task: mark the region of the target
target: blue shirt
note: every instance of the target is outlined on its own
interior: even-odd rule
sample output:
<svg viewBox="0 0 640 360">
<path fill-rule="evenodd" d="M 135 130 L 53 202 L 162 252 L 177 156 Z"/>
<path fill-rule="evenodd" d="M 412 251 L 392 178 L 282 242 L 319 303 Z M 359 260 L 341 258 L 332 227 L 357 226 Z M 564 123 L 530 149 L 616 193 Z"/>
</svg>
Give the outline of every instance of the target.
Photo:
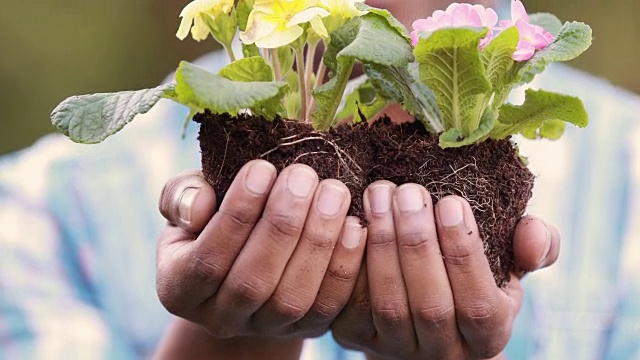
<svg viewBox="0 0 640 360">
<path fill-rule="evenodd" d="M 196 139 L 197 126 L 192 124 L 185 140 L 180 140 L 180 128 L 188 110 L 164 100 L 149 113 L 139 117 L 119 134 L 96 146 L 78 145 L 59 135 L 47 136 L 30 148 L 0 160 L 0 359 L 136 359 L 149 357 L 171 317 L 161 306 L 155 292 L 155 242 L 165 222 L 157 210 L 157 201 L 164 182 L 182 170 L 199 167 L 199 152 Z M 561 255 L 556 266 L 530 276 L 525 282 L 525 301 L 506 354 L 515 359 L 640 359 L 640 239 L 633 226 L 640 216 L 640 101 L 635 96 L 573 69 L 555 66 L 531 85 L 582 97 L 590 113 L 591 125 L 583 130 L 569 128 L 564 138 L 556 142 L 520 141 L 522 154 L 529 156 L 533 172 L 538 176 L 531 205 L 531 212 L 557 224 L 563 236 Z M 328 335 L 305 344 L 305 359 L 343 359 L 357 355 L 341 351 Z M 221 63 L 213 57 L 206 64 Z"/>
</svg>

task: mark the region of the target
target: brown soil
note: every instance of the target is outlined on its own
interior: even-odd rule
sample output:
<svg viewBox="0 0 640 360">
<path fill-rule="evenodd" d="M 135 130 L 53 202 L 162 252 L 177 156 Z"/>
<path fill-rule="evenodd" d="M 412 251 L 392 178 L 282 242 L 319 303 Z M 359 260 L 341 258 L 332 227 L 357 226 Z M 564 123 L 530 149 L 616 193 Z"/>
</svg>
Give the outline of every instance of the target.
<svg viewBox="0 0 640 360">
<path fill-rule="evenodd" d="M 424 185 L 431 193 L 434 203 L 445 195 L 454 194 L 462 196 L 471 203 L 497 285 L 503 287 L 509 279 L 509 273 L 514 267 L 513 261 L 512 236 L 517 222 L 524 212 L 533 187 L 533 176 L 517 157 L 514 147 L 508 140 L 484 142 L 480 144 L 456 149 L 440 149 L 437 138 L 427 133 L 420 123 L 397 125 L 385 119 L 372 125 L 342 126 L 326 132 L 316 132 L 309 125 L 291 121 L 279 120 L 268 122 L 260 118 L 246 116 L 234 117 L 227 114 L 218 115 L 207 112 L 194 117 L 201 124 L 200 137 L 204 177 L 214 186 L 220 203 L 237 172 L 249 160 L 261 158 L 272 163 L 280 170 L 293 163 L 304 163 L 314 168 L 321 179 L 335 178 L 345 183 L 353 195 L 350 213 L 364 219 L 362 207 L 362 194 L 368 184 L 376 180 L 385 179 L 398 184 L 412 182 Z"/>
</svg>

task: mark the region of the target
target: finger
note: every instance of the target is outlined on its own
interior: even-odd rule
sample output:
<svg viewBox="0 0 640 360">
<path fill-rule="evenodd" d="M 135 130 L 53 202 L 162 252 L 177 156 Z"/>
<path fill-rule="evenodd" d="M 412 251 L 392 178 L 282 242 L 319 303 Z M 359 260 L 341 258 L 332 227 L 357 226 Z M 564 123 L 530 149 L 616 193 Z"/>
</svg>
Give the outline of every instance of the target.
<svg viewBox="0 0 640 360">
<path fill-rule="evenodd" d="M 356 217 L 347 217 L 341 233 L 339 242 L 336 246 L 316 297 L 313 305 L 307 314 L 295 324 L 298 330 L 308 331 L 308 336 L 313 337 L 322 335 L 330 326 L 332 322 L 344 308 L 353 293 L 360 269 L 366 243 L 367 229 L 362 227 L 360 219 Z"/>
<path fill-rule="evenodd" d="M 256 225 L 222 285 L 218 294 L 210 308 L 214 312 L 209 315 L 230 329 L 240 329 L 251 333 L 252 329 L 247 328 L 249 319 L 272 295 L 296 246 L 301 235 L 318 181 L 316 172 L 306 165 L 296 164 L 284 169 L 273 186 L 262 217 Z"/>
<path fill-rule="evenodd" d="M 178 175 L 167 182 L 162 190 L 159 203 L 159 209 L 162 215 L 172 224 L 192 233 L 196 233 L 202 231 L 215 212 L 216 204 L 216 197 L 213 189 L 202 176 L 200 170 L 192 170 Z"/>
<path fill-rule="evenodd" d="M 526 272 L 534 271 L 548 266 L 554 263 L 558 258 L 560 246 L 560 235 L 556 228 L 552 225 L 548 225 L 540 219 L 532 216 L 525 216 L 519 221 L 514 234 L 513 244 L 516 267 Z"/>
<path fill-rule="evenodd" d="M 317 295 L 335 246 L 339 238 L 350 203 L 350 194 L 348 189 L 342 182 L 332 179 L 321 181 L 318 186 L 306 220 L 302 234 L 295 250 L 288 262 L 276 290 L 264 306 L 254 315 L 252 320 L 256 328 L 261 330 L 282 328 L 286 325 L 292 324 L 303 317 L 311 307 Z"/>
<path fill-rule="evenodd" d="M 160 238 L 158 247 L 157 278 L 157 289 L 161 302 L 170 312 L 200 323 L 199 316 L 190 312 L 208 298 L 215 294 L 260 216 L 276 175 L 276 169 L 266 161 L 253 161 L 246 164 L 238 173 L 230 187 L 220 208 L 194 242 L 191 240 L 193 236 L 176 227 L 168 227 Z"/>
<path fill-rule="evenodd" d="M 399 258 L 392 206 L 392 199 L 395 185 L 385 181 L 379 181 L 370 185 L 365 192 L 363 204 L 366 215 L 369 222 L 368 229 L 367 252 L 368 276 L 373 319 L 378 335 L 378 346 L 388 354 L 403 354 L 412 353 L 416 348 L 416 339 L 408 303 L 407 294 Z"/>
<path fill-rule="evenodd" d="M 409 303 L 418 340 L 424 356 L 435 359 L 446 358 L 459 358 L 464 354 L 454 352 L 460 349 L 462 340 L 457 329 L 453 296 L 438 242 L 431 197 L 424 187 L 414 184 L 404 184 L 397 189 L 394 198 L 394 212 L 395 226 L 402 272 L 407 289 Z"/>
<path fill-rule="evenodd" d="M 496 286 L 483 247 L 472 211 L 468 203 L 462 198 L 455 196 L 449 196 L 440 200 L 436 206 L 437 231 L 441 248 L 454 297 L 458 327 L 474 356 L 485 358 L 490 358 L 502 351 L 510 335 L 513 316 L 509 302 L 509 297 Z"/>
<path fill-rule="evenodd" d="M 333 322 L 331 327 L 333 336 L 337 343 L 343 347 L 348 349 L 359 350 L 369 350 L 377 337 L 375 326 L 373 321 L 366 260 L 365 258 L 360 268 L 354 289 L 352 294 L 344 309 Z"/>
</svg>

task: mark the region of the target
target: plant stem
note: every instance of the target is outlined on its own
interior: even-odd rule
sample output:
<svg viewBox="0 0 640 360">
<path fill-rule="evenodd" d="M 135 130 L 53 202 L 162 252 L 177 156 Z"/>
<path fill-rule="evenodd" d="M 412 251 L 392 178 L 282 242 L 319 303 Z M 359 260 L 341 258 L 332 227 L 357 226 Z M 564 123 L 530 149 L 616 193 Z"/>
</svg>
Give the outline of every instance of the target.
<svg viewBox="0 0 640 360">
<path fill-rule="evenodd" d="M 323 61 L 321 61 L 316 75 L 316 79 L 315 83 L 312 88 L 312 89 L 316 89 L 322 85 L 324 81 L 324 78 L 326 70 L 326 66 Z M 316 103 L 314 96 L 310 96 L 308 109 L 307 110 L 307 118 L 309 118 L 311 113 L 315 107 Z"/>
<path fill-rule="evenodd" d="M 307 91 L 305 71 L 304 56 L 304 43 L 295 47 L 297 69 L 299 81 L 299 90 L 301 99 L 301 103 L 300 116 L 303 117 L 302 121 L 307 122 L 309 121 L 306 117 L 307 111 Z"/>
<path fill-rule="evenodd" d="M 224 44 L 223 46 L 225 49 L 228 55 L 231 62 L 237 61 L 236 60 L 236 58 L 232 48 L 232 46 L 229 42 L 229 44 Z"/>
<path fill-rule="evenodd" d="M 275 49 L 270 49 L 270 53 L 271 61 L 274 73 L 274 77 L 276 81 L 281 81 L 282 77 L 281 67 L 278 54 L 278 50 L 274 48 Z"/>
</svg>

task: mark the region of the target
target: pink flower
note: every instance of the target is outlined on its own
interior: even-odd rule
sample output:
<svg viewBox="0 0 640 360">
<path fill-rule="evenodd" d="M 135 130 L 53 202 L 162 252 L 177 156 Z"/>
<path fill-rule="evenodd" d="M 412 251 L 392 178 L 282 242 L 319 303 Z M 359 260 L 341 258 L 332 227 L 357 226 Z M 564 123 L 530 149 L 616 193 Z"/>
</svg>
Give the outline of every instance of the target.
<svg viewBox="0 0 640 360">
<path fill-rule="evenodd" d="M 463 27 L 467 26 L 474 27 L 487 27 L 491 29 L 487 36 L 480 42 L 480 48 L 484 48 L 491 40 L 493 35 L 491 30 L 495 27 L 498 21 L 498 16 L 494 10 L 480 5 L 472 5 L 468 4 L 452 3 L 445 11 L 439 10 L 434 12 L 432 16 L 425 19 L 420 19 L 414 22 L 412 26 L 413 30 L 411 33 L 412 43 L 415 46 L 418 42 L 420 32 L 432 32 L 442 28 L 453 27 Z"/>
<path fill-rule="evenodd" d="M 520 38 L 516 50 L 513 55 L 513 60 L 520 62 L 528 60 L 532 58 L 536 50 L 540 50 L 544 49 L 554 41 L 554 37 L 540 26 L 531 24 L 527 13 L 524 6 L 520 0 L 511 0 L 511 20 L 504 20 L 499 23 L 501 30 L 515 25 L 518 30 Z"/>
</svg>

